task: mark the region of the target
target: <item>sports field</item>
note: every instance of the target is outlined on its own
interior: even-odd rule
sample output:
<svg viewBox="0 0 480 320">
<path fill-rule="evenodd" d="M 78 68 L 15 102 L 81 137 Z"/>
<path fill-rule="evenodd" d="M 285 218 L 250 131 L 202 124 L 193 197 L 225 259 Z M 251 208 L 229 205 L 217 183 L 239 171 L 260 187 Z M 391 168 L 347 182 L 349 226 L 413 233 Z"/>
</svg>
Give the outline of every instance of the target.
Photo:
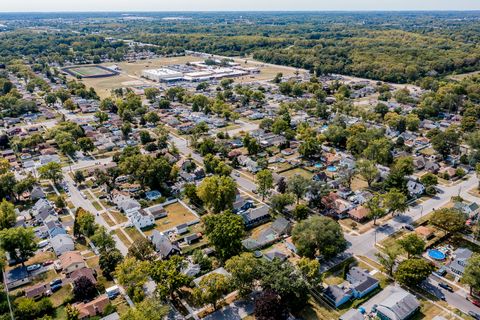
<svg viewBox="0 0 480 320">
<path fill-rule="evenodd" d="M 103 77 L 112 76 L 117 74 L 116 72 L 106 68 L 102 66 L 78 66 L 76 67 L 69 67 L 64 69 L 64 72 L 65 71 L 73 76 L 79 76 L 83 78 L 92 78 Z"/>
</svg>

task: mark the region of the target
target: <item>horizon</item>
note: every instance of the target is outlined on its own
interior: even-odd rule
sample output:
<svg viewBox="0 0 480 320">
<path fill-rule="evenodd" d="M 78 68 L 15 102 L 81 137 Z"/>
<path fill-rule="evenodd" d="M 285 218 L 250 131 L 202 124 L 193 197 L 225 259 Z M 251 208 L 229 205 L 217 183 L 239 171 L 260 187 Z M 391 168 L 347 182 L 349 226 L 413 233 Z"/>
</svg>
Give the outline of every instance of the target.
<svg viewBox="0 0 480 320">
<path fill-rule="evenodd" d="M 293 2 L 289 0 L 278 0 L 274 3 L 266 0 L 239 0 L 233 3 L 227 3 L 221 0 L 205 0 L 201 1 L 185 0 L 178 0 L 173 3 L 163 1 L 147 0 L 104 0 L 100 1 L 92 0 L 73 0 L 66 2 L 55 0 L 17 0 L 19 1 L 5 3 L 0 9 L 0 13 L 76 13 L 105 12 L 329 12 L 333 11 L 344 12 L 404 11 L 408 12 L 415 11 L 480 11 L 480 3 L 476 0 L 459 0 L 455 2 L 448 0 L 425 0 L 421 1 L 411 0 L 398 1 L 394 0 L 365 0 L 361 2 L 354 0 L 338 0 L 333 3 L 323 1 L 299 0 Z"/>
</svg>

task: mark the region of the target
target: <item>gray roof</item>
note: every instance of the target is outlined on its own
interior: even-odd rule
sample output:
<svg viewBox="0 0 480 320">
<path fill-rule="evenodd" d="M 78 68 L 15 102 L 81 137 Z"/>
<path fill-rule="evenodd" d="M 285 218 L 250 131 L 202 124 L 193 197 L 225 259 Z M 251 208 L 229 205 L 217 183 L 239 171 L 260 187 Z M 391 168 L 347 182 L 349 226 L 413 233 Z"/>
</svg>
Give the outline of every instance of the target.
<svg viewBox="0 0 480 320">
<path fill-rule="evenodd" d="M 173 244 L 167 236 L 157 230 L 154 230 L 151 237 L 151 240 L 156 250 L 160 255 L 163 259 L 164 258 L 168 256 L 173 252 L 178 251 L 176 252 L 180 252 L 180 248 L 175 244 Z"/>
<path fill-rule="evenodd" d="M 390 319 L 395 320 L 402 320 L 406 319 L 410 316 L 420 307 L 420 303 L 413 295 L 406 291 L 398 287 L 398 290 L 389 296 L 382 302 L 377 306 L 377 311 L 384 315 Z"/>
<path fill-rule="evenodd" d="M 336 285 L 331 285 L 327 287 L 327 288 L 324 292 L 324 296 L 330 299 L 336 305 L 342 301 L 345 297 L 349 297 L 350 298 L 352 294 L 352 290 L 348 289 L 346 290 Z"/>
<path fill-rule="evenodd" d="M 364 320 L 364 317 L 362 313 L 357 309 L 351 309 L 348 311 L 339 318 L 339 320 Z"/>
</svg>

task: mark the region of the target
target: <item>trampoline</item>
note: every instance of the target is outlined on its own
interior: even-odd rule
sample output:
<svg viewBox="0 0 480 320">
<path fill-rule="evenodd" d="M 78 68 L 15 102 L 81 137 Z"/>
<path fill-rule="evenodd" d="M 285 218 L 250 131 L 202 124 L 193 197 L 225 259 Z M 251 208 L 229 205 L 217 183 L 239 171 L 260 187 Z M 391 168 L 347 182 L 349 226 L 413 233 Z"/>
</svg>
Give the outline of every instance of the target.
<svg viewBox="0 0 480 320">
<path fill-rule="evenodd" d="M 446 256 L 445 253 L 444 253 L 440 251 L 435 249 L 432 249 L 428 251 L 428 256 L 435 260 L 445 260 Z"/>
</svg>

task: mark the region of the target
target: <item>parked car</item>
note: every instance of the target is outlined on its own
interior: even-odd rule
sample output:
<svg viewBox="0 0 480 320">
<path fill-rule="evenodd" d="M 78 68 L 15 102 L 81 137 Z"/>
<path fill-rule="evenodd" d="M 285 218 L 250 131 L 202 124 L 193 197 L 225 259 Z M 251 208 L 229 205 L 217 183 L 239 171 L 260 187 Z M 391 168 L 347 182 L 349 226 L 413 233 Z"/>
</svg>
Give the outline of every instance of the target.
<svg viewBox="0 0 480 320">
<path fill-rule="evenodd" d="M 442 277 L 447 273 L 447 271 L 445 266 L 442 266 L 442 267 L 433 273 L 436 275 Z"/>
<path fill-rule="evenodd" d="M 413 231 L 415 230 L 414 226 L 410 225 L 411 224 L 407 224 L 402 227 L 403 228 L 407 230 L 412 231 Z"/>
<path fill-rule="evenodd" d="M 440 285 L 438 286 L 450 292 L 453 292 L 454 291 L 452 287 L 447 284 L 443 283 L 439 283 L 438 285 Z"/>
<path fill-rule="evenodd" d="M 473 311 L 469 311 L 468 314 L 470 316 L 477 320 L 480 320 L 480 314 L 477 313 Z"/>
<path fill-rule="evenodd" d="M 50 285 L 51 287 L 57 285 L 62 284 L 62 279 L 57 278 L 57 279 L 52 280 L 50 283 Z"/>
<path fill-rule="evenodd" d="M 52 264 L 55 262 L 52 260 L 48 260 L 44 262 L 43 261 L 43 266 L 47 266 Z"/>
<path fill-rule="evenodd" d="M 41 265 L 39 264 L 32 264 L 34 265 L 27 266 L 27 271 L 30 272 L 37 270 L 41 268 Z"/>
<path fill-rule="evenodd" d="M 58 284 L 50 287 L 50 291 L 53 293 L 61 289 L 62 288 L 62 284 Z"/>
</svg>

